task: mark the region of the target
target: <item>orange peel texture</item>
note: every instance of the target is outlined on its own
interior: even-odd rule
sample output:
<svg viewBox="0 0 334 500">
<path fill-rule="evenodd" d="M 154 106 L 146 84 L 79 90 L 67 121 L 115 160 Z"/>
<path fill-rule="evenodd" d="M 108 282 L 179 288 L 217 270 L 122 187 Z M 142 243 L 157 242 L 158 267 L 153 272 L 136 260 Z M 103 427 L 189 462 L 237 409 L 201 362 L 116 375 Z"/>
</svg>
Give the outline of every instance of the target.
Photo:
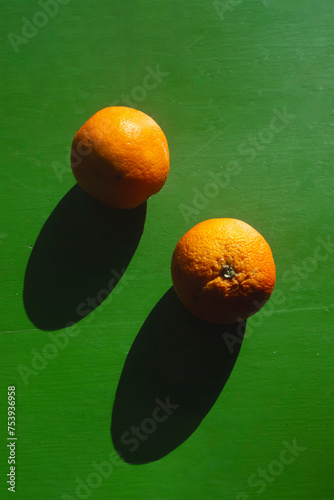
<svg viewBox="0 0 334 500">
<path fill-rule="evenodd" d="M 158 192 L 164 184 L 167 178 L 169 170 L 169 152 L 167 140 L 159 125 L 150 117 L 141 111 L 127 107 L 113 106 L 102 109 L 95 114 L 79 129 L 74 138 L 71 153 L 71 165 L 73 173 L 80 187 L 88 194 L 105 204 L 117 208 L 127 209 L 136 207 Z"/>
<path fill-rule="evenodd" d="M 176 245 L 172 258 L 171 269 L 173 285 L 176 293 L 185 307 L 196 316 L 209 322 L 226 324 L 233 323 L 243 320 L 256 313 L 268 300 L 275 286 L 276 274 L 273 256 L 269 245 L 260 233 L 243 221 L 229 218 L 217 218 L 204 221 L 196 225 L 185 234 Z"/>
</svg>

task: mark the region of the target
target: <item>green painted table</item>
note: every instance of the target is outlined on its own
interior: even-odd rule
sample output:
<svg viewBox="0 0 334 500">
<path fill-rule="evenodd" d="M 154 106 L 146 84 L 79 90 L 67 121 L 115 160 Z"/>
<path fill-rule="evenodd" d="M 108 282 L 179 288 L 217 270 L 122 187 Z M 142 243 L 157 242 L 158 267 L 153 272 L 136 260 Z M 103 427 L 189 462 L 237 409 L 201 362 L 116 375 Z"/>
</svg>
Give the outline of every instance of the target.
<svg viewBox="0 0 334 500">
<path fill-rule="evenodd" d="M 333 351 L 331 328 L 333 308 L 333 152 L 334 8 L 332 0 L 254 0 L 127 2 L 57 0 L 21 1 L 2 2 L 2 147 L 0 237 L 1 259 L 1 497 L 23 500 L 115 499 L 120 500 L 218 499 L 243 500 L 250 498 L 329 500 L 333 498 L 333 383 L 330 379 Z M 247 321 L 245 339 L 238 327 L 218 328 L 195 321 L 182 310 L 171 289 L 170 260 L 176 242 L 194 223 L 213 217 L 241 218 L 261 232 L 272 246 L 277 268 L 277 284 L 271 300 L 260 313 Z M 165 187 L 144 206 L 126 213 L 110 210 L 89 199 L 76 187 L 69 165 L 69 151 L 74 133 L 95 111 L 112 104 L 131 105 L 151 115 L 163 128 L 170 146 L 171 170 Z M 12 408 L 15 396 L 15 437 L 7 429 L 8 397 Z M 8 489 L 15 473 L 15 497 Z M 15 458 L 11 477 L 9 457 Z"/>
</svg>

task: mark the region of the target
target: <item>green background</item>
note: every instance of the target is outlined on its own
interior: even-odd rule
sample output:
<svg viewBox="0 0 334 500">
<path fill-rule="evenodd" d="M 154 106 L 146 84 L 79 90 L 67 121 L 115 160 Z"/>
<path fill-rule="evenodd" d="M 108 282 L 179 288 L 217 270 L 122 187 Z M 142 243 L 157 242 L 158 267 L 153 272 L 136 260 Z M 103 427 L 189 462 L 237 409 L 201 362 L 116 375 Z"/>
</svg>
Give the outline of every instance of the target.
<svg viewBox="0 0 334 500">
<path fill-rule="evenodd" d="M 332 321 L 333 305 L 333 235 L 334 7 L 332 0 L 246 0 L 232 3 L 204 1 L 70 1 L 57 4 L 57 11 L 41 18 L 37 1 L 2 1 L 2 144 L 0 236 L 1 262 L 1 406 L 0 497 L 7 498 L 7 386 L 16 385 L 17 432 L 16 498 L 22 500 L 79 498 L 164 500 L 177 499 L 311 499 L 328 500 L 333 498 L 333 383 L 329 376 L 333 358 Z M 232 217 L 247 221 L 265 236 L 272 248 L 277 268 L 277 284 L 271 301 L 247 323 L 246 334 L 237 362 L 223 392 L 196 431 L 180 446 L 160 460 L 137 466 L 113 460 L 113 468 L 95 489 L 76 491 L 79 482 L 93 481 L 94 462 L 109 461 L 114 450 L 110 435 L 111 414 L 117 386 L 127 354 L 150 312 L 171 286 L 170 259 L 178 239 L 195 223 L 213 217 Z M 79 332 L 69 337 L 68 345 L 36 367 L 35 356 L 51 343 L 50 336 L 31 322 L 23 305 L 23 283 L 29 257 L 44 223 L 75 182 L 69 167 L 69 149 L 76 130 L 97 110 L 116 103 L 129 105 L 128 95 L 132 105 L 155 118 L 167 136 L 171 157 L 171 171 L 163 190 L 148 201 L 143 235 L 122 279 L 111 294 L 112 300 L 78 323 Z M 276 465 L 287 441 L 291 446 L 295 439 L 301 450 L 290 465 Z M 289 114 L 278 131 L 270 129 L 276 112 Z M 277 471 L 258 485 L 259 468 Z M 34 33 L 23 18 L 41 25 Z M 51 243 L 56 254 L 58 239 Z M 220 184 L 211 179 L 219 173 Z M 155 70 L 160 76 L 148 77 Z"/>
</svg>

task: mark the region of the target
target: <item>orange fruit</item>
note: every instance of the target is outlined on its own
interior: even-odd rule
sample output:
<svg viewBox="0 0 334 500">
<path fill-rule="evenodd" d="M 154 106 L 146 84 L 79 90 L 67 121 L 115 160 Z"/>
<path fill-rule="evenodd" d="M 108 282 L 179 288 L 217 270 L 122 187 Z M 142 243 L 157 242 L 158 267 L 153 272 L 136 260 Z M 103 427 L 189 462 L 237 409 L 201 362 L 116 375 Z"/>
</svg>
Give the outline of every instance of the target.
<svg viewBox="0 0 334 500">
<path fill-rule="evenodd" d="M 226 324 L 233 323 L 243 320 L 256 313 L 268 300 L 274 288 L 276 276 L 274 260 L 270 247 L 261 234 L 248 224 L 239 220 L 230 218 L 215 218 L 199 223 L 187 232 L 178 242 L 173 253 L 171 267 L 173 285 L 176 293 L 183 304 L 189 311 L 198 317 L 209 322 Z"/>
<path fill-rule="evenodd" d="M 79 130 L 75 135 L 72 146 L 71 155 L 71 164 L 73 173 L 80 187 L 88 194 L 106 204 L 115 208 L 135 208 L 161 189 L 165 182 L 169 171 L 169 151 L 166 137 L 157 123 L 150 117 L 141 111 L 126 107 L 113 106 L 102 109 L 93 115 Z"/>
</svg>

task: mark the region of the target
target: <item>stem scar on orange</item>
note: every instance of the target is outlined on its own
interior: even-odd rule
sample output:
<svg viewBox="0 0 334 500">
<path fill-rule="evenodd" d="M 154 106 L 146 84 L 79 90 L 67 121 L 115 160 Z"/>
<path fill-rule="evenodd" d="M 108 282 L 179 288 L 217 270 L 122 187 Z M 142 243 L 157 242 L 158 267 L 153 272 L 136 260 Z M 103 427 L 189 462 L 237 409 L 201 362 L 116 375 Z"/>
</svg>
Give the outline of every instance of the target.
<svg viewBox="0 0 334 500">
<path fill-rule="evenodd" d="M 112 207 L 126 209 L 133 208 L 139 205 L 161 189 L 167 178 L 169 170 L 169 152 L 167 140 L 159 125 L 150 117 L 141 111 L 126 107 L 112 106 L 100 110 L 91 117 L 79 130 L 74 137 L 71 153 L 71 165 L 73 173 L 80 187 L 87 193 L 98 200 Z"/>
<path fill-rule="evenodd" d="M 273 256 L 269 245 L 263 237 L 253 227 L 242 221 L 230 218 L 217 218 L 201 222 L 188 231 L 179 241 L 176 246 L 172 257 L 171 268 L 173 285 L 177 295 L 185 307 L 196 316 L 204 320 L 215 323 L 226 324 L 238 322 L 246 319 L 257 312 L 268 300 L 275 286 L 276 274 Z"/>
</svg>

